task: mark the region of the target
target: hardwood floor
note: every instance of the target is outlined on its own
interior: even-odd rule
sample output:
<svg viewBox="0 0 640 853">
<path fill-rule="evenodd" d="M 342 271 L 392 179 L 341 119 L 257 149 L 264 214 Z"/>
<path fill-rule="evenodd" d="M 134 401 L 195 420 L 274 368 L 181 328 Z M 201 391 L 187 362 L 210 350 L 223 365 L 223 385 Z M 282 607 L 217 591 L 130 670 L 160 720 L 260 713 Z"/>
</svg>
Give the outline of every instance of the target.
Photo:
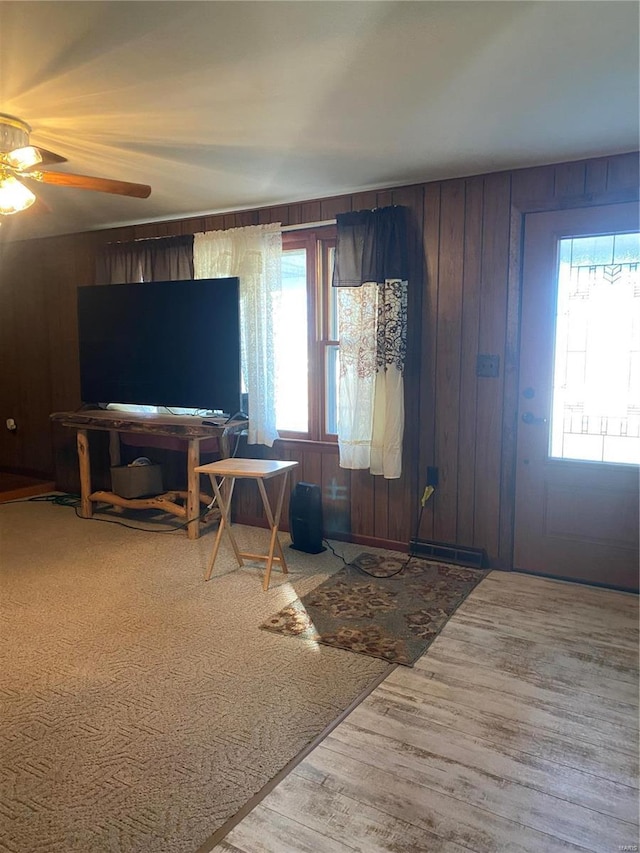
<svg viewBox="0 0 640 853">
<path fill-rule="evenodd" d="M 476 588 L 413 670 L 399 666 L 214 848 L 220 853 L 333 853 L 344 851 L 411 853 L 415 851 L 522 853 L 638 850 L 638 599 L 634 595 L 516 574 L 493 572 Z"/>
<path fill-rule="evenodd" d="M 16 500 L 47 493 L 55 489 L 55 483 L 51 481 L 45 481 L 35 478 L 8 472 L 0 471 L 0 503 Z"/>
</svg>

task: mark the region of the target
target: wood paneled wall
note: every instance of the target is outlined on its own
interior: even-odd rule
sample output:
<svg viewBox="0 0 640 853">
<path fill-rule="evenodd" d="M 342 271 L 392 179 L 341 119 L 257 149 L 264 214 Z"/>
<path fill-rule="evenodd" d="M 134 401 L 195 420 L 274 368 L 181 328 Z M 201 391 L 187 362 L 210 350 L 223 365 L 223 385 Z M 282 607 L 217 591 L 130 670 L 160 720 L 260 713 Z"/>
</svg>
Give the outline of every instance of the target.
<svg viewBox="0 0 640 853">
<path fill-rule="evenodd" d="M 407 406 L 403 477 L 392 482 L 339 468 L 336 445 L 278 441 L 270 455 L 300 461 L 294 480 L 318 483 L 322 488 L 326 532 L 370 544 L 392 544 L 403 548 L 417 531 L 420 537 L 485 549 L 494 565 L 508 568 L 511 562 L 519 331 L 520 241 L 524 212 L 638 199 L 638 154 L 626 154 L 588 160 L 361 193 L 276 207 L 0 245 L 0 356 L 3 362 L 0 401 L 0 469 L 57 476 L 60 487 L 70 489 L 75 481 L 73 436 L 51 433 L 49 412 L 76 408 L 80 404 L 75 302 L 77 286 L 92 284 L 96 252 L 105 241 L 189 233 L 278 221 L 287 226 L 331 219 L 341 212 L 399 203 L 411 210 L 411 261 L 409 351 L 405 385 Z M 249 522 L 260 518 L 257 496 L 249 486 L 239 491 L 238 516 Z M 497 378 L 476 377 L 476 360 L 479 352 L 500 357 L 500 371 Z M 439 483 L 416 528 L 428 465 L 438 467 Z M 3 428 L 6 418 L 15 418 L 19 428 L 14 434 Z M 265 448 L 245 448 L 245 452 L 266 453 Z"/>
</svg>

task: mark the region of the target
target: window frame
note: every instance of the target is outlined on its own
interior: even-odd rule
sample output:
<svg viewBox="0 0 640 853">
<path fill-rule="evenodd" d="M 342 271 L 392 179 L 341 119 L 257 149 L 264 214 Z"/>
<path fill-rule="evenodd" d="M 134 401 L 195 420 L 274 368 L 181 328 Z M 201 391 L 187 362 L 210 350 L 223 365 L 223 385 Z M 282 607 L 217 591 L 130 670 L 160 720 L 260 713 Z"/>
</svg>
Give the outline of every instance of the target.
<svg viewBox="0 0 640 853">
<path fill-rule="evenodd" d="M 327 381 L 326 363 L 328 347 L 337 345 L 339 341 L 328 338 L 330 330 L 331 286 L 329 264 L 330 248 L 335 248 L 336 234 L 335 224 L 312 228 L 303 228 L 282 232 L 282 252 L 304 249 L 306 253 L 307 299 L 308 414 L 308 432 L 300 432 L 278 429 L 281 439 L 333 443 L 337 443 L 337 435 L 326 431 Z"/>
</svg>

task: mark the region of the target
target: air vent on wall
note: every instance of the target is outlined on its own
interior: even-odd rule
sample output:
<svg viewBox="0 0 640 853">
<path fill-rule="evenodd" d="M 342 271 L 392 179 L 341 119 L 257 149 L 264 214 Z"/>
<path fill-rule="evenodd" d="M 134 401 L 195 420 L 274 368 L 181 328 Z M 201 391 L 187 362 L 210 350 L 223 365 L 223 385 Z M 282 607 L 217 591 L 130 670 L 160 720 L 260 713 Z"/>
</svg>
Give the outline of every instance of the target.
<svg viewBox="0 0 640 853">
<path fill-rule="evenodd" d="M 411 539 L 409 545 L 409 554 L 415 556 L 442 562 L 451 563 L 467 567 L 479 569 L 487 568 L 487 557 L 484 550 L 421 539 Z"/>
</svg>

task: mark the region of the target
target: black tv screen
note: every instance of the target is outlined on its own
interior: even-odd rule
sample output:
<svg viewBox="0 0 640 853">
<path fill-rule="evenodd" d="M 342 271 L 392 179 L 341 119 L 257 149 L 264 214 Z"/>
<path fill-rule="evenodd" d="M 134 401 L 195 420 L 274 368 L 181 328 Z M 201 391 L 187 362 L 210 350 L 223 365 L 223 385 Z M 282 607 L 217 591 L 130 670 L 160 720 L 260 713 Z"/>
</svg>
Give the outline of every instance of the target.
<svg viewBox="0 0 640 853">
<path fill-rule="evenodd" d="M 239 282 L 237 278 L 222 278 L 78 287 L 79 348 L 82 402 L 88 404 L 126 403 L 222 411 L 234 415 L 241 407 Z"/>
</svg>

